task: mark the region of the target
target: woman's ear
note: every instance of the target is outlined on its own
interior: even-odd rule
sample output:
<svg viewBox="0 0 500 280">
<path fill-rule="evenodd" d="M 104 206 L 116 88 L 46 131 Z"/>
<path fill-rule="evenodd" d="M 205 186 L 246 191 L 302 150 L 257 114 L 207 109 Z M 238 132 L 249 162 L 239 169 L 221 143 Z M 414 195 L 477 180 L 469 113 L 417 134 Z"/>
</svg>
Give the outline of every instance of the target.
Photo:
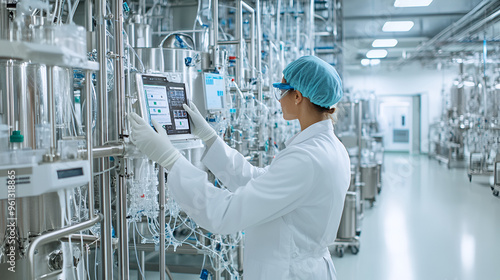
<svg viewBox="0 0 500 280">
<path fill-rule="evenodd" d="M 301 92 L 297 90 L 294 91 L 295 95 L 295 104 L 297 105 L 302 102 L 303 98 L 303 96 Z"/>
</svg>

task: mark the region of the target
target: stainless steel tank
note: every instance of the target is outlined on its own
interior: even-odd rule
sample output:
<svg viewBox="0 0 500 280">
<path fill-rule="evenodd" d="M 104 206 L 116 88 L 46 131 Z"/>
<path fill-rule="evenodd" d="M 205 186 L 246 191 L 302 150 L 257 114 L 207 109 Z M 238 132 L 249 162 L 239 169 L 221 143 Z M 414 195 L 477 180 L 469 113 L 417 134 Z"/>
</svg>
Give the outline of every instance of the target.
<svg viewBox="0 0 500 280">
<path fill-rule="evenodd" d="M 356 235 L 356 192 L 347 192 L 345 199 L 343 211 L 339 227 L 337 234 L 337 239 L 353 239 Z"/>
<path fill-rule="evenodd" d="M 377 164 L 362 164 L 360 169 L 361 171 L 361 182 L 364 183 L 362 187 L 361 195 L 363 200 L 369 200 L 374 201 L 378 190 L 377 188 L 379 180 L 378 177 L 378 168 Z"/>
<path fill-rule="evenodd" d="M 381 192 L 382 184 L 382 162 L 378 162 L 377 165 L 378 176 L 377 191 L 379 193 Z"/>
<path fill-rule="evenodd" d="M 348 191 L 353 192 L 357 191 L 356 190 L 356 184 L 355 186 L 356 178 L 356 173 L 355 171 L 356 167 L 355 165 L 351 165 L 350 176 L 350 183 Z"/>
<path fill-rule="evenodd" d="M 129 22 L 125 23 L 125 29 L 127 33 L 128 37 L 129 44 L 133 47 L 140 47 L 147 48 L 152 47 L 152 30 L 151 26 L 145 23 L 142 15 L 134 15 Z"/>
<path fill-rule="evenodd" d="M 210 64 L 210 55 L 207 53 L 184 49 L 156 48 L 134 48 L 142 62 L 142 66 L 137 58 L 134 59 L 134 64 L 137 69 L 142 69 L 143 64 L 146 72 L 172 72 L 181 73 L 183 81 L 186 85 L 186 89 L 188 98 L 194 100 L 197 105 L 204 104 L 203 93 L 203 78 L 202 71 L 209 68 Z"/>
<path fill-rule="evenodd" d="M 70 130 L 68 125 L 71 121 L 71 109 L 72 93 L 71 88 L 73 72 L 68 68 L 54 67 L 50 68 L 44 65 L 7 59 L 1 59 L 0 64 L 0 125 L 9 129 L 3 133 L 11 134 L 13 130 L 19 130 L 25 138 L 20 147 L 27 154 L 34 149 L 44 153 L 43 149 L 50 141 L 50 126 L 48 122 L 48 73 L 52 74 L 54 85 L 54 96 L 57 111 L 55 123 L 59 138 L 70 135 Z M 61 201 L 65 201 L 69 194 L 47 193 L 37 196 L 25 197 L 21 196 L 23 190 L 20 185 L 16 191 L 18 196 L 16 200 L 16 248 L 17 254 L 16 259 L 22 258 L 32 238 L 44 233 L 61 228 L 63 226 Z M 8 220 L 5 218 L 10 216 L 8 199 L 0 199 L 0 218 L 0 263 L 5 263 L 6 259 L 4 247 L 9 245 L 5 242 L 8 238 L 7 234 Z M 2 173 L 9 168 L 16 168 L 16 175 L 31 174 L 30 167 L 23 168 L 15 167 L 11 159 L 19 160 L 19 154 L 15 157 L 10 157 L 12 147 L 8 147 L 1 156 Z M 39 128 L 44 125 L 49 126 L 48 140 L 40 136 L 47 136 L 46 131 Z M 23 163 L 41 160 L 37 157 L 28 156 L 29 161 Z"/>
<path fill-rule="evenodd" d="M 0 60 L 0 91 L 1 95 L 0 116 L 0 124 L 8 125 L 10 128 L 9 134 L 14 130 L 19 130 L 24 137 L 22 148 L 28 148 L 35 149 L 40 148 L 42 139 L 37 134 L 41 126 L 49 125 L 48 108 L 48 87 L 47 72 L 51 71 L 53 79 L 53 83 L 59 85 L 54 88 L 54 96 L 56 108 L 55 118 L 55 125 L 57 132 L 58 139 L 68 136 L 77 136 L 72 132 L 76 131 L 73 120 L 73 112 L 72 108 L 74 100 L 72 89 L 72 72 L 69 68 L 53 67 L 48 70 L 45 65 L 35 64 L 13 60 Z"/>
<path fill-rule="evenodd" d="M 464 95 L 463 86 L 461 85 L 459 80 L 458 79 L 453 82 L 453 83 L 450 89 L 450 104 L 449 109 L 453 115 L 453 117 L 457 117 L 465 114 L 466 110 L 466 100 Z"/>
</svg>

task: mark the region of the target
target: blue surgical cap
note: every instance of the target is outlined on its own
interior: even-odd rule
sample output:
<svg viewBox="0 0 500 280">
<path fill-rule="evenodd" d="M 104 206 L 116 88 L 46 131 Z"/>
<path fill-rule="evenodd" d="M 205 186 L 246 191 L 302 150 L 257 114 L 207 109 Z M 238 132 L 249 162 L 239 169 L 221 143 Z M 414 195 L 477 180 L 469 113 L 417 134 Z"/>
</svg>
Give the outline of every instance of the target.
<svg viewBox="0 0 500 280">
<path fill-rule="evenodd" d="M 309 99 L 312 103 L 325 108 L 330 108 L 338 102 L 343 97 L 342 83 L 338 74 L 334 67 L 317 57 L 313 56 L 304 56 L 292 62 L 284 69 L 283 74 L 287 82 L 295 89 L 301 92 L 303 96 Z"/>
</svg>

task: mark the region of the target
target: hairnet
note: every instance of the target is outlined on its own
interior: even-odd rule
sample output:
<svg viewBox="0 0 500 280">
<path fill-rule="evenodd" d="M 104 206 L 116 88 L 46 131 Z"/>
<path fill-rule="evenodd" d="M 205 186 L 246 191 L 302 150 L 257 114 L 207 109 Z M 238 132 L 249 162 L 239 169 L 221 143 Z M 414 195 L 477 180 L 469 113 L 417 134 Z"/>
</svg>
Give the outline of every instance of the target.
<svg viewBox="0 0 500 280">
<path fill-rule="evenodd" d="M 325 108 L 330 108 L 338 102 L 342 98 L 343 94 L 341 79 L 334 67 L 317 57 L 313 56 L 304 56 L 292 62 L 284 69 L 283 74 L 287 82 L 295 89 L 301 92 L 303 96 L 309 99 L 312 103 Z"/>
</svg>

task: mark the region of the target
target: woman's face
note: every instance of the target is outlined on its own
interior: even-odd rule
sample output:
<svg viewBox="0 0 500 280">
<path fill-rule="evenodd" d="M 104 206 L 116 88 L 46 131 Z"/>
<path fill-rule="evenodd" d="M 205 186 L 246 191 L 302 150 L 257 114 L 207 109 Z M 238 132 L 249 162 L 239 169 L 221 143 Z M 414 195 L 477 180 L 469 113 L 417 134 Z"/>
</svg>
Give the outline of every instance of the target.
<svg viewBox="0 0 500 280">
<path fill-rule="evenodd" d="M 286 120 L 292 120 L 297 119 L 297 107 L 295 104 L 295 95 L 296 95 L 295 91 L 290 90 L 281 98 L 279 102 L 280 102 L 283 114 L 283 118 Z M 287 83 L 285 79 L 286 78 L 282 78 L 282 83 Z"/>
</svg>

